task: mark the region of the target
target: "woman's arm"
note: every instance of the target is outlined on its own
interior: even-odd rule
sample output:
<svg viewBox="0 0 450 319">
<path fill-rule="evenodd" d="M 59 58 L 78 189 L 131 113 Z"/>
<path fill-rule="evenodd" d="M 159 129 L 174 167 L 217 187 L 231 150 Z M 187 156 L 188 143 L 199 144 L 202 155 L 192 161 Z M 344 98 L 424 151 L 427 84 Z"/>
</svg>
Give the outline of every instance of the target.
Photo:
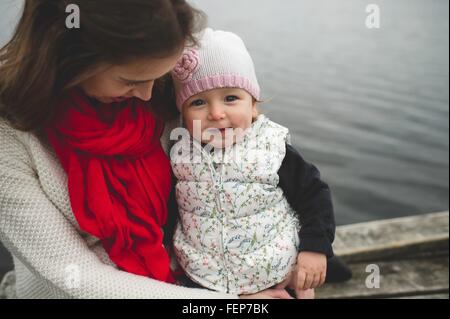
<svg viewBox="0 0 450 319">
<path fill-rule="evenodd" d="M 302 226 L 300 232 L 300 251 L 307 251 L 321 253 L 329 257 L 333 256 L 332 242 L 334 241 L 335 231 L 335 221 L 331 193 L 327 184 L 321 180 L 320 172 L 314 165 L 304 160 L 302 156 L 290 145 L 286 143 L 286 154 L 282 164 L 278 172 L 279 178 L 279 186 L 283 191 L 289 203 L 299 216 L 300 222 Z"/>
<path fill-rule="evenodd" d="M 0 239 L 7 249 L 17 258 L 36 276 L 45 282 L 57 297 L 62 298 L 219 298 L 237 298 L 237 296 L 217 293 L 206 290 L 186 288 L 168 284 L 118 270 L 101 262 L 95 253 L 91 251 L 76 229 L 72 225 L 53 204 L 42 190 L 38 178 L 31 168 L 27 163 L 27 154 L 24 147 L 18 142 L 11 148 L 11 136 L 0 135 L 0 140 L 2 147 L 0 151 Z M 74 278 L 74 274 L 79 274 L 78 278 Z"/>
</svg>

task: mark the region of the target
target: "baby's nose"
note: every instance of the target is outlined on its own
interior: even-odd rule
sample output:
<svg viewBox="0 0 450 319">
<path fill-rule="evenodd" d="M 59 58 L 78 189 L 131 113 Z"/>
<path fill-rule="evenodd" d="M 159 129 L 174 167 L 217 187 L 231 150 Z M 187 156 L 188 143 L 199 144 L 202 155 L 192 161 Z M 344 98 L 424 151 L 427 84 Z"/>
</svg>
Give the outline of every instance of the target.
<svg viewBox="0 0 450 319">
<path fill-rule="evenodd" d="M 221 119 L 225 118 L 225 113 L 222 107 L 216 105 L 212 105 L 210 108 L 209 113 L 210 120 L 221 120 Z"/>
</svg>

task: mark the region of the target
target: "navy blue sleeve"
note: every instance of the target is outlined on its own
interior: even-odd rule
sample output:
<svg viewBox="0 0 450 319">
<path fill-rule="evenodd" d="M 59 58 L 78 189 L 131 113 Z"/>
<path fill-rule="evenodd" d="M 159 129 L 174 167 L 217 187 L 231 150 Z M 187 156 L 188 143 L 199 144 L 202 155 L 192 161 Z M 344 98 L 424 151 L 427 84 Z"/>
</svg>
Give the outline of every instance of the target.
<svg viewBox="0 0 450 319">
<path fill-rule="evenodd" d="M 176 183 L 176 179 L 172 176 L 172 186 L 170 195 L 167 204 L 168 215 L 167 218 L 166 223 L 164 226 L 164 238 L 163 242 L 166 246 L 170 247 L 174 244 L 172 240 L 178 220 L 179 213 L 178 209 L 178 205 L 176 199 L 176 189 L 175 187 Z"/>
<path fill-rule="evenodd" d="M 335 223 L 334 212 L 331 193 L 329 186 L 321 180 L 320 172 L 314 165 L 304 160 L 302 156 L 290 145 L 286 144 L 286 155 L 278 172 L 279 178 L 279 186 L 283 191 L 288 202 L 297 213 L 301 224 L 301 228 L 299 233 L 300 241 L 300 251 L 307 251 L 316 252 L 324 254 L 329 258 L 333 256 L 332 242 L 334 241 L 335 231 Z"/>
</svg>

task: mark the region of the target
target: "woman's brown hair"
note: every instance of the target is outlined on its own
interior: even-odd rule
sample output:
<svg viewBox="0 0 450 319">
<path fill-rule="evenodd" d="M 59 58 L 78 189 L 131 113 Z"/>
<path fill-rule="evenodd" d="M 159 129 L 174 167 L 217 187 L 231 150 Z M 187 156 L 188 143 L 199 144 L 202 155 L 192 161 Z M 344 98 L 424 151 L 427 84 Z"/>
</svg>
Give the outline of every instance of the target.
<svg viewBox="0 0 450 319">
<path fill-rule="evenodd" d="M 106 63 L 113 65 L 123 64 L 141 58 L 151 58 L 166 57 L 175 53 L 182 45 L 196 44 L 195 34 L 204 26 L 205 18 L 203 14 L 189 5 L 185 0 L 25 0 L 24 11 L 11 40 L 0 51 L 0 117 L 4 118 L 16 129 L 33 132 L 39 136 L 56 111 L 57 102 L 65 92 L 81 83 L 97 65 Z M 172 86 L 170 77 L 166 77 L 155 84 L 152 101 L 160 115 L 167 119 L 174 114 L 175 107 L 170 93 Z M 77 4 L 80 10 L 80 28 L 66 28 L 66 7 L 70 4 Z"/>
</svg>

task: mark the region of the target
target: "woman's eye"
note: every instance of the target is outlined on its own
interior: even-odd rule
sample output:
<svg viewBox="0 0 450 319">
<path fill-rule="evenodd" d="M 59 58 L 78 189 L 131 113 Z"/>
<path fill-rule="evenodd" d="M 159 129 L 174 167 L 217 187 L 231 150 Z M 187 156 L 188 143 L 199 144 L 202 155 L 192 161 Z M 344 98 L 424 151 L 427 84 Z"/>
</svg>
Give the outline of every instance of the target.
<svg viewBox="0 0 450 319">
<path fill-rule="evenodd" d="M 205 104 L 205 103 L 202 99 L 198 99 L 193 101 L 189 104 L 192 106 L 200 106 Z"/>
<path fill-rule="evenodd" d="M 228 96 L 226 96 L 225 101 L 228 102 L 233 102 L 239 99 L 237 98 L 239 97 L 232 95 Z"/>
</svg>

